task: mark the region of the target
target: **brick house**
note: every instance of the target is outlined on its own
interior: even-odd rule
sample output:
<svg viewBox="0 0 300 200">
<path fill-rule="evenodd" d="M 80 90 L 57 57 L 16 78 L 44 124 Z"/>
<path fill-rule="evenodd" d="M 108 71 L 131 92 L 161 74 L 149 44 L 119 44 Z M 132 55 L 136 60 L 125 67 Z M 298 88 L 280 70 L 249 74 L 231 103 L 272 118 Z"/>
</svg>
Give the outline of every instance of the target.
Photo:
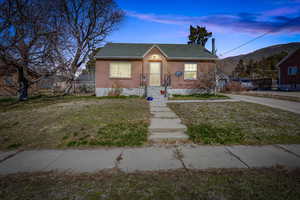
<svg viewBox="0 0 300 200">
<path fill-rule="evenodd" d="M 277 65 L 279 72 L 278 77 L 279 75 L 279 88 L 285 90 L 300 90 L 300 49 L 297 50 L 291 53 L 281 60 Z"/>
<path fill-rule="evenodd" d="M 96 96 L 105 96 L 115 89 L 119 89 L 123 95 L 137 95 L 141 96 L 146 93 L 145 88 L 149 89 L 158 88 L 159 90 L 164 89 L 170 94 L 188 94 L 201 92 L 201 78 L 203 74 L 215 69 L 218 58 L 209 51 L 199 45 L 177 44 L 145 44 L 123 43 L 107 43 L 96 55 L 96 70 L 95 74 L 96 84 Z"/>
</svg>

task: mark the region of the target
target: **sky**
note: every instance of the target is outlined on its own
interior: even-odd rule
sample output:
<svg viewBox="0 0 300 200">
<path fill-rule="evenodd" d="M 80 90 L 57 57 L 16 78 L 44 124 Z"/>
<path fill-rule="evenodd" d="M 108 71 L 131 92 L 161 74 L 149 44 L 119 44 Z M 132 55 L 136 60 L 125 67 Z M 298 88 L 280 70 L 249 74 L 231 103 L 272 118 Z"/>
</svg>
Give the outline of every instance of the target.
<svg viewBox="0 0 300 200">
<path fill-rule="evenodd" d="M 125 18 L 118 28 L 107 38 L 107 42 L 151 43 L 187 43 L 189 32 L 189 26 L 194 25 L 205 26 L 207 30 L 213 33 L 213 37 L 216 39 L 217 55 L 222 58 L 251 52 L 258 49 L 272 45 L 300 41 L 300 0 L 225 0 L 221 1 L 213 0 L 208 0 L 204 1 L 200 0 L 115 0 L 120 8 L 125 12 Z M 234 51 L 228 51 L 265 33 L 269 32 L 264 36 Z M 211 50 L 211 39 L 206 44 L 207 49 Z"/>
</svg>

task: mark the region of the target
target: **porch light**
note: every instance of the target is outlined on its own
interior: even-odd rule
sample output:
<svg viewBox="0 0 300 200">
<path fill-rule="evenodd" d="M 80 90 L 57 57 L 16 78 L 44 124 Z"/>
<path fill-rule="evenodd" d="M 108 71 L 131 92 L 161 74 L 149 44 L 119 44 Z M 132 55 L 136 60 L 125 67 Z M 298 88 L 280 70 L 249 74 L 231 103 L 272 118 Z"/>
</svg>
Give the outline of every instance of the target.
<svg viewBox="0 0 300 200">
<path fill-rule="evenodd" d="M 151 55 L 150 59 L 153 60 L 160 60 L 161 59 L 160 55 L 156 54 L 152 54 L 154 55 Z"/>
</svg>

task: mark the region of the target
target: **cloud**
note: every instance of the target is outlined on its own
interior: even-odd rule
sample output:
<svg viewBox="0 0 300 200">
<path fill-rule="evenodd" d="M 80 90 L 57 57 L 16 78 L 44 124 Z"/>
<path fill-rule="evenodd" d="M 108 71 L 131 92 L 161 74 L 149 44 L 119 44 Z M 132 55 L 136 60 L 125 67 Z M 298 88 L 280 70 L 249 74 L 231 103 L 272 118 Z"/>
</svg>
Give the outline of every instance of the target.
<svg viewBox="0 0 300 200">
<path fill-rule="evenodd" d="M 266 11 L 263 13 L 240 13 L 232 15 L 224 14 L 211 15 L 205 16 L 193 17 L 189 16 L 167 15 L 148 14 L 129 11 L 127 11 L 127 15 L 138 19 L 153 22 L 165 24 L 185 26 L 190 24 L 195 25 L 203 25 L 207 27 L 211 30 L 215 32 L 223 32 L 256 33 L 254 34 L 267 32 L 280 33 L 284 32 L 289 33 L 300 33 L 300 6 L 296 6 L 292 7 L 284 7 L 276 9 Z"/>
<path fill-rule="evenodd" d="M 270 0 L 273 2 L 271 3 L 278 4 L 285 4 L 283 5 L 290 4 L 300 4 L 300 0 Z"/>
<path fill-rule="evenodd" d="M 295 3 L 300 3 L 300 0 L 289 0 L 290 2 Z"/>
<path fill-rule="evenodd" d="M 187 24 L 191 22 L 191 17 L 177 16 L 165 15 L 147 14 L 139 13 L 131 11 L 126 11 L 126 14 L 129 16 L 137 18 L 143 20 L 147 21 L 160 23 L 165 24 L 169 24 L 182 25 Z"/>
<path fill-rule="evenodd" d="M 300 6 L 296 6 L 292 7 L 284 7 L 271 10 L 264 12 L 263 16 L 270 16 L 285 15 L 296 14 L 298 13 L 299 15 L 300 10 Z M 300 3 L 300 0 L 299 1 Z"/>
</svg>

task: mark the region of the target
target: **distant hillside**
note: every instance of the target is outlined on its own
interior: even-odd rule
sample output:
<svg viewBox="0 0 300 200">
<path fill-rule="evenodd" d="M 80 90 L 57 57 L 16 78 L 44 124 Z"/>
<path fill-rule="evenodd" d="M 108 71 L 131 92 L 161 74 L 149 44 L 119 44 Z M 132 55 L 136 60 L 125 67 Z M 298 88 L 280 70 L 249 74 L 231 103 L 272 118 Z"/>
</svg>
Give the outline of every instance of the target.
<svg viewBox="0 0 300 200">
<path fill-rule="evenodd" d="M 243 59 L 246 63 L 250 60 L 252 59 L 254 61 L 259 61 L 263 58 L 265 58 L 273 55 L 278 54 L 284 51 L 289 53 L 299 48 L 300 48 L 300 42 L 293 42 L 295 43 L 290 43 L 277 45 L 271 46 L 257 50 L 248 54 L 244 54 L 237 56 L 230 57 L 220 60 L 218 65 L 223 72 L 229 75 L 231 75 L 233 70 L 234 70 L 238 63 L 240 59 Z"/>
</svg>

